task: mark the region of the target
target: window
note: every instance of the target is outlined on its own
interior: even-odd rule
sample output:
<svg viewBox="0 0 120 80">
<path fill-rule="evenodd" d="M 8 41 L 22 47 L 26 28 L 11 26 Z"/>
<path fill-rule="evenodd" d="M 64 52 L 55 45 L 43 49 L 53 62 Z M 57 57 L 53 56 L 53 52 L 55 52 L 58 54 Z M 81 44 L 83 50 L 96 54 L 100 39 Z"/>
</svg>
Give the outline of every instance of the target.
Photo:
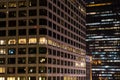
<svg viewBox="0 0 120 80">
<path fill-rule="evenodd" d="M 17 7 L 17 3 L 15 2 L 9 2 L 8 5 L 9 8 L 16 8 Z"/>
<path fill-rule="evenodd" d="M 36 73 L 36 67 L 28 67 L 28 73 Z"/>
<path fill-rule="evenodd" d="M 39 30 L 39 34 L 42 35 L 46 35 L 47 33 L 47 29 L 44 28 L 40 28 Z"/>
<path fill-rule="evenodd" d="M 43 66 L 42 66 L 40 67 L 39 68 L 39 73 L 46 73 L 47 72 L 47 68 Z"/>
<path fill-rule="evenodd" d="M 6 12 L 0 12 L 0 18 L 6 18 Z"/>
<path fill-rule="evenodd" d="M 6 49 L 2 48 L 0 48 L 0 54 L 6 54 Z"/>
<path fill-rule="evenodd" d="M 18 64 L 25 64 L 26 62 L 26 58 L 25 57 L 21 57 L 19 58 L 18 59 Z"/>
<path fill-rule="evenodd" d="M 0 45 L 5 45 L 6 44 L 6 40 L 0 40 Z"/>
<path fill-rule="evenodd" d="M 45 19 L 39 19 L 39 25 L 47 25 L 47 20 Z"/>
<path fill-rule="evenodd" d="M 16 11 L 9 11 L 8 14 L 9 18 L 17 17 L 16 16 Z"/>
<path fill-rule="evenodd" d="M 29 10 L 29 16 L 37 16 L 37 10 Z"/>
<path fill-rule="evenodd" d="M 5 80 L 5 77 L 0 77 L 0 80 Z"/>
<path fill-rule="evenodd" d="M 10 74 L 16 73 L 15 72 L 15 67 L 8 67 L 7 69 L 7 73 Z"/>
<path fill-rule="evenodd" d="M 8 42 L 9 46 L 11 44 L 16 44 L 16 40 L 14 39 L 9 39 Z"/>
<path fill-rule="evenodd" d="M 39 15 L 42 16 L 47 16 L 47 10 L 45 9 L 40 9 L 39 11 Z"/>
<path fill-rule="evenodd" d="M 14 48 L 9 48 L 8 51 L 8 55 L 15 55 L 16 53 L 16 49 Z"/>
<path fill-rule="evenodd" d="M 47 39 L 45 37 L 41 37 L 39 40 L 39 43 L 42 44 L 47 44 Z"/>
<path fill-rule="evenodd" d="M 18 80 L 26 80 L 26 77 L 21 76 L 16 79 Z"/>
<path fill-rule="evenodd" d="M 43 57 L 39 57 L 39 63 L 47 63 L 47 58 Z"/>
<path fill-rule="evenodd" d="M 7 77 L 7 80 L 15 80 L 15 77 Z"/>
<path fill-rule="evenodd" d="M 0 64 L 5 64 L 5 58 L 0 58 Z"/>
<path fill-rule="evenodd" d="M 47 6 L 47 0 L 39 0 L 39 5 L 42 6 Z"/>
<path fill-rule="evenodd" d="M 22 38 L 24 39 L 19 39 L 19 44 L 26 44 L 26 39 Z"/>
<path fill-rule="evenodd" d="M 31 64 L 37 63 L 36 62 L 36 57 L 29 57 L 28 59 L 28 63 Z"/>
<path fill-rule="evenodd" d="M 0 2 L 0 9 L 5 9 L 7 6 L 8 5 L 4 2 Z"/>
<path fill-rule="evenodd" d="M 16 30 L 8 30 L 8 36 L 16 36 Z"/>
<path fill-rule="evenodd" d="M 37 6 L 37 1 L 33 0 L 29 0 L 29 6 L 32 7 Z"/>
<path fill-rule="evenodd" d="M 23 10 L 21 10 L 20 12 L 19 10 L 18 16 L 21 17 L 26 17 L 27 15 L 27 11 Z"/>
<path fill-rule="evenodd" d="M 6 36 L 6 30 L 0 30 L 0 36 Z"/>
<path fill-rule="evenodd" d="M 16 27 L 16 20 L 11 20 L 9 21 L 8 22 L 8 27 Z"/>
<path fill-rule="evenodd" d="M 18 23 L 19 26 L 26 26 L 27 24 L 26 20 L 19 20 Z"/>
<path fill-rule="evenodd" d="M 16 59 L 14 58 L 8 58 L 8 64 L 15 64 L 16 63 Z"/>
<path fill-rule="evenodd" d="M 26 29 L 20 29 L 18 32 L 18 34 L 22 36 L 23 35 L 27 36 L 26 35 Z"/>
<path fill-rule="evenodd" d="M 32 47 L 28 48 L 28 54 L 36 54 L 37 52 L 36 47 Z"/>
<path fill-rule="evenodd" d="M 18 54 L 26 54 L 26 48 L 18 48 Z"/>
<path fill-rule="evenodd" d="M 34 76 L 30 77 L 27 78 L 30 80 L 36 80 L 36 77 Z"/>
<path fill-rule="evenodd" d="M 26 73 L 26 68 L 24 67 L 18 67 L 17 72 L 17 73 L 21 74 L 22 73 Z"/>
<path fill-rule="evenodd" d="M 37 30 L 35 29 L 29 29 L 28 33 L 29 31 L 29 35 L 36 35 L 37 34 Z"/>
<path fill-rule="evenodd" d="M 0 73 L 5 73 L 5 67 L 0 67 Z"/>
<path fill-rule="evenodd" d="M 39 50 L 39 54 L 46 54 L 47 52 L 47 48 L 45 47 L 40 47 Z"/>
<path fill-rule="evenodd" d="M 26 7 L 27 6 L 27 2 L 25 1 L 19 1 L 18 3 L 18 7 Z"/>
<path fill-rule="evenodd" d="M 6 27 L 6 21 L 0 21 L 0 29 L 2 27 Z"/>
<path fill-rule="evenodd" d="M 39 77 L 39 80 L 46 80 L 46 77 Z M 48 78 L 48 80 L 49 80 L 49 79 Z"/>
<path fill-rule="evenodd" d="M 36 44 L 37 43 L 37 39 L 35 38 L 29 38 L 29 44 Z"/>
<path fill-rule="evenodd" d="M 29 26 L 37 25 L 37 19 L 29 19 Z"/>
</svg>

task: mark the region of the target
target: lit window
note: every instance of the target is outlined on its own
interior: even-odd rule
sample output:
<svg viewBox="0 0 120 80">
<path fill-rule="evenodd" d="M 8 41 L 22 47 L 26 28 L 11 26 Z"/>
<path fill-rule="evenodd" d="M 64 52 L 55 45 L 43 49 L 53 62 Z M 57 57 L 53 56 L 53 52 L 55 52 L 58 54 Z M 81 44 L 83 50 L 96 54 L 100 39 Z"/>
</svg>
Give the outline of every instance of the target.
<svg viewBox="0 0 120 80">
<path fill-rule="evenodd" d="M 45 57 L 40 57 L 39 59 L 39 63 L 46 63 L 47 61 Z"/>
<path fill-rule="evenodd" d="M 33 44 L 37 43 L 37 39 L 35 38 L 29 38 L 29 44 Z"/>
<path fill-rule="evenodd" d="M 13 8 L 17 7 L 17 3 L 15 2 L 12 2 L 8 3 L 8 5 L 9 8 Z"/>
<path fill-rule="evenodd" d="M 46 80 L 46 77 L 39 77 L 39 80 Z"/>
<path fill-rule="evenodd" d="M 48 40 L 48 44 L 51 45 L 52 45 L 53 41 L 52 43 L 52 40 Z"/>
<path fill-rule="evenodd" d="M 16 52 L 17 51 L 13 48 L 9 48 L 11 49 L 8 49 L 8 54 L 10 55 L 14 55 Z"/>
<path fill-rule="evenodd" d="M 4 67 L 0 67 L 0 73 L 5 73 L 5 68 Z"/>
<path fill-rule="evenodd" d="M 0 80 L 5 80 L 5 77 L 0 77 Z"/>
<path fill-rule="evenodd" d="M 6 49 L 0 49 L 0 54 L 6 54 Z"/>
<path fill-rule="evenodd" d="M 47 44 L 47 39 L 45 37 L 41 37 L 39 40 L 39 43 L 42 44 Z"/>
<path fill-rule="evenodd" d="M 7 80 L 15 80 L 15 77 L 7 77 Z"/>
<path fill-rule="evenodd" d="M 26 39 L 19 39 L 19 44 L 26 44 Z"/>
<path fill-rule="evenodd" d="M 16 79 L 18 80 L 26 80 L 26 77 L 23 77 L 21 76 Z"/>
<path fill-rule="evenodd" d="M 4 40 L 0 40 L 0 45 L 5 45 L 6 43 L 6 41 Z"/>
<path fill-rule="evenodd" d="M 16 40 L 14 39 L 10 39 L 9 41 L 8 39 L 8 44 L 16 44 Z"/>
</svg>

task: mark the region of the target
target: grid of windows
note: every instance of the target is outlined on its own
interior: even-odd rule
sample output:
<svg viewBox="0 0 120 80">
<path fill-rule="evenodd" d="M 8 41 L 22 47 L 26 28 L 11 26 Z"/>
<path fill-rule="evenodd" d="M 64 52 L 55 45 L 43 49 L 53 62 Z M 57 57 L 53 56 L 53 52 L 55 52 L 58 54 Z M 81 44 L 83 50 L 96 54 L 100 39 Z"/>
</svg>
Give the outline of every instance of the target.
<svg viewBox="0 0 120 80">
<path fill-rule="evenodd" d="M 8 66 L 0 67 L 0 79 L 3 80 L 16 80 L 14 79 L 21 80 L 66 80 L 72 78 L 70 79 L 77 80 L 85 80 L 85 77 L 86 72 L 85 68 L 85 64 L 81 64 L 85 62 L 84 58 L 85 52 L 85 16 L 84 7 L 85 5 L 83 1 L 76 0 L 75 2 L 72 2 L 68 0 L 21 0 L 13 1 L 15 0 L 11 1 L 1 1 L 0 6 L 0 65 L 6 65 Z M 72 76 L 64 76 L 64 74 L 72 74 Z M 49 74 L 49 76 L 40 76 L 43 74 Z M 16 74 L 16 76 L 8 76 L 12 74 Z M 83 76 L 76 76 L 80 74 L 80 75 L 85 75 Z M 29 74 L 25 77 L 24 74 Z M 6 76 L 2 75 L 6 73 Z M 35 74 L 41 74 L 39 75 L 35 76 L 37 75 Z M 63 76 L 58 76 L 61 74 Z M 73 4 L 78 4 L 76 5 Z"/>
</svg>

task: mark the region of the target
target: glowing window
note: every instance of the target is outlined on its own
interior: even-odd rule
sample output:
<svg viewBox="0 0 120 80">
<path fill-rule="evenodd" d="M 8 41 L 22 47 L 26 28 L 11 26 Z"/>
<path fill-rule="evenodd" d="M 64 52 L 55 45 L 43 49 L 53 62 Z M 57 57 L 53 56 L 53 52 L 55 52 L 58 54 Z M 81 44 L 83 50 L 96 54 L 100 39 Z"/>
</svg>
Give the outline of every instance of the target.
<svg viewBox="0 0 120 80">
<path fill-rule="evenodd" d="M 33 44 L 37 43 L 37 39 L 35 38 L 29 38 L 29 44 Z"/>
<path fill-rule="evenodd" d="M 52 43 L 52 40 L 48 40 L 48 44 L 51 45 L 52 45 L 53 41 Z"/>
<path fill-rule="evenodd" d="M 6 49 L 0 49 L 0 54 L 6 54 Z"/>
<path fill-rule="evenodd" d="M 5 73 L 5 68 L 4 67 L 0 67 L 0 73 Z"/>
<path fill-rule="evenodd" d="M 0 45 L 5 45 L 6 44 L 6 40 L 0 40 Z"/>
<path fill-rule="evenodd" d="M 8 44 L 16 44 L 16 40 L 14 39 L 10 39 L 9 41 L 8 39 Z"/>
<path fill-rule="evenodd" d="M 0 80 L 5 80 L 5 77 L 0 77 Z"/>
<path fill-rule="evenodd" d="M 15 77 L 7 77 L 7 80 L 15 80 Z"/>
<path fill-rule="evenodd" d="M 47 44 L 47 39 L 45 37 L 41 37 L 39 40 L 39 43 L 42 44 Z"/>
<path fill-rule="evenodd" d="M 26 44 L 26 39 L 19 39 L 19 44 Z"/>
<path fill-rule="evenodd" d="M 17 3 L 15 2 L 12 2 L 8 3 L 8 5 L 9 8 L 13 8 L 17 7 Z"/>
<path fill-rule="evenodd" d="M 26 77 L 18 77 L 18 79 L 16 80 L 26 80 Z"/>
</svg>

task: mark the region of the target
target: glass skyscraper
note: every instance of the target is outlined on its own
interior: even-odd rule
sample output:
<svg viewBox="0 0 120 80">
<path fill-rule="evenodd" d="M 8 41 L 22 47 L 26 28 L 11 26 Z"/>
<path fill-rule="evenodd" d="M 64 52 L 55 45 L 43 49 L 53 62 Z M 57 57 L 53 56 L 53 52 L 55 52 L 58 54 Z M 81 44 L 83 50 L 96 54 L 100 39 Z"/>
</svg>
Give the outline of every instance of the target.
<svg viewBox="0 0 120 80">
<path fill-rule="evenodd" d="M 88 54 L 92 54 L 93 59 L 92 68 L 92 79 L 95 80 L 120 80 L 120 0 L 91 0 L 92 2 L 87 3 L 87 25 L 86 23 L 87 29 L 87 52 Z"/>
<path fill-rule="evenodd" d="M 86 63 L 85 56 L 86 52 L 85 47 L 86 47 L 85 42 L 86 29 L 85 24 L 85 19 L 86 15 L 85 8 L 85 2 L 82 0 L 0 0 L 0 80 L 85 80 L 86 78 Z"/>
</svg>

